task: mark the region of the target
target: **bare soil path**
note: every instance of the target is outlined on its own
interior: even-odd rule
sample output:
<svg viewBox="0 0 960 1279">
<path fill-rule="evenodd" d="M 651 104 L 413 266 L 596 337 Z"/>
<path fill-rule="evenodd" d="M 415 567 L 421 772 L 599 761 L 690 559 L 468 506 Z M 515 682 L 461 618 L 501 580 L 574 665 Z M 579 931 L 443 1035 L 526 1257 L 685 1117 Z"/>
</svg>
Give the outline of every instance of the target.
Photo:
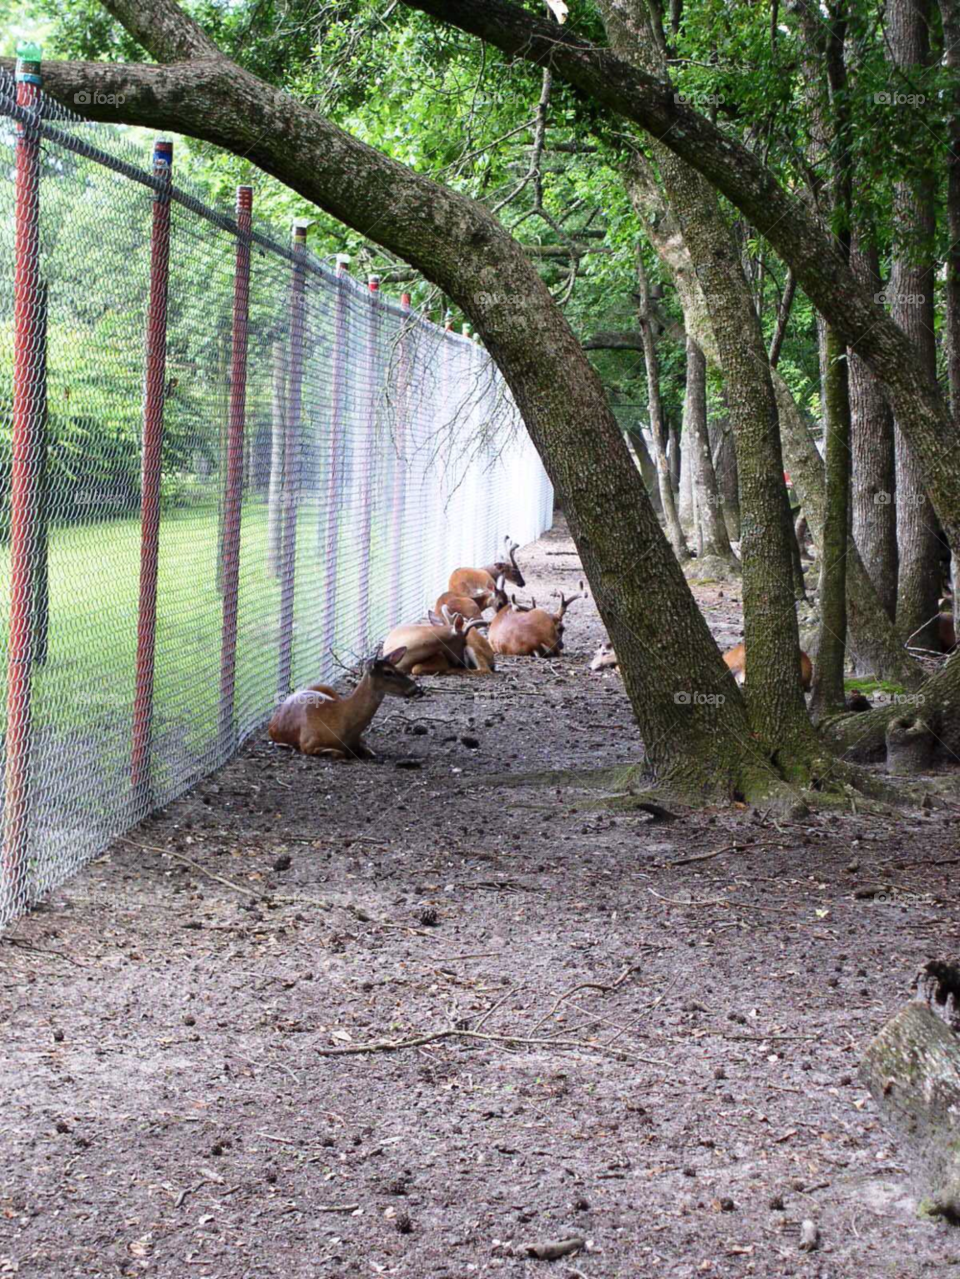
<svg viewBox="0 0 960 1279">
<path fill-rule="evenodd" d="M 855 1076 L 860 1050 L 907 994 L 914 971 L 930 956 L 958 954 L 958 808 L 938 805 L 897 819 L 823 816 L 777 825 L 761 815 L 715 810 L 668 825 L 588 809 L 591 792 L 574 787 L 489 787 L 484 778 L 512 770 L 587 768 L 639 758 L 640 745 L 618 677 L 586 669 L 603 629 L 591 600 L 570 610 L 567 652 L 558 661 L 506 660 L 495 679 L 432 679 L 429 699 L 386 705 L 369 736 L 382 761 L 341 765 L 303 759 L 256 740 L 228 767 L 134 832 L 0 940 L 0 1277 L 156 1276 L 160 1279 L 345 1279 L 360 1276 L 636 1279 L 640 1276 L 816 1276 L 821 1279 L 960 1274 L 960 1231 L 918 1220 L 906 1173 Z M 580 565 L 561 527 L 520 556 L 535 596 L 576 587 Z M 737 640 L 737 601 L 706 585 L 697 592 L 722 639 Z M 325 1055 L 331 1051 L 461 1029 L 491 1038 L 446 1037 L 388 1053 Z M 551 1261 L 526 1256 L 526 1249 L 576 1237 L 586 1244 Z M 798 1250 L 803 1219 L 817 1223 L 820 1248 Z M 351 903 L 370 919 L 316 902 Z"/>
</svg>

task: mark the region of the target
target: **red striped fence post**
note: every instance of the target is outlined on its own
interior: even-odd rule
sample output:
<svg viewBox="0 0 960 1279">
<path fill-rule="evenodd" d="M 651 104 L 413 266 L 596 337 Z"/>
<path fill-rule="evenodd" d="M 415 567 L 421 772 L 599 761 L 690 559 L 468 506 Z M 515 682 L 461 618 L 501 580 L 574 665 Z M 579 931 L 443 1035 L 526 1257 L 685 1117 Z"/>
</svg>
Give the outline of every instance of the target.
<svg viewBox="0 0 960 1279">
<path fill-rule="evenodd" d="M 347 278 L 350 256 L 341 253 L 337 257 L 337 277 L 331 375 L 331 410 L 326 499 L 326 522 L 324 552 L 324 613 L 323 632 L 325 646 L 334 648 L 336 637 L 338 578 L 339 512 L 343 479 L 343 399 L 346 375 L 347 347 Z"/>
<path fill-rule="evenodd" d="M 162 451 L 166 366 L 167 307 L 169 286 L 170 194 L 173 142 L 159 138 L 154 144 L 153 171 L 160 184 L 154 195 L 151 240 L 150 284 L 147 320 L 141 483 L 141 552 L 131 773 L 135 804 L 145 811 L 149 806 L 149 783 L 154 691 L 156 621 Z"/>
<path fill-rule="evenodd" d="M 373 473 L 376 456 L 376 413 L 379 390 L 377 375 L 381 312 L 379 304 L 380 276 L 370 275 L 368 281 L 370 297 L 370 319 L 367 355 L 367 372 L 369 380 L 368 401 L 365 427 L 367 434 L 361 482 L 361 517 L 358 626 L 358 643 L 363 651 L 369 646 L 370 583 L 373 488 Z"/>
<path fill-rule="evenodd" d="M 241 521 L 242 509 L 251 255 L 252 207 L 253 190 L 251 186 L 239 185 L 236 196 L 237 228 L 231 346 L 230 394 L 223 523 L 222 620 L 219 730 L 221 751 L 228 754 L 236 744 L 235 702 Z"/>
<path fill-rule="evenodd" d="M 25 894 L 29 841 L 31 718 L 31 680 L 36 642 L 34 592 L 37 544 L 34 529 L 40 515 L 40 493 L 45 406 L 44 344 L 37 327 L 43 308 L 39 262 L 40 105 L 41 55 L 38 45 L 20 47 L 16 66 L 17 104 L 34 112 L 32 119 L 17 123 L 15 158 L 15 233 L 11 480 L 10 485 L 10 547 L 11 585 L 9 631 L 3 863 L 0 879 L 0 908 Z"/>
<path fill-rule="evenodd" d="M 282 699 L 290 692 L 293 660 L 293 633 L 295 593 L 296 527 L 298 503 L 303 362 L 303 347 L 305 320 L 305 264 L 307 225 L 296 221 L 293 230 L 293 250 L 295 258 L 291 281 L 290 308 L 290 355 L 285 452 L 283 500 L 283 530 L 281 556 L 281 587 L 278 686 L 278 697 Z"/>
<path fill-rule="evenodd" d="M 406 444 L 410 363 L 410 347 L 412 336 L 410 320 L 411 310 L 411 296 L 406 292 L 401 295 L 401 308 L 403 315 L 398 341 L 397 364 L 397 391 L 394 442 L 395 465 L 394 474 L 390 544 L 391 557 L 388 624 L 392 625 L 399 621 L 399 608 L 403 566 L 404 517 L 406 493 Z"/>
</svg>

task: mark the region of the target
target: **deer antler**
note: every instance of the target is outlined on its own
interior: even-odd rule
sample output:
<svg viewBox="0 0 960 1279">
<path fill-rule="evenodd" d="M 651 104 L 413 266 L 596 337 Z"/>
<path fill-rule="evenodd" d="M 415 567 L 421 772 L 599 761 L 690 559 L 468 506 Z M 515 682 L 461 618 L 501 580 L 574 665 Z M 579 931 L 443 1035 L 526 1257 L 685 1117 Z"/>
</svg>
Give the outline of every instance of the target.
<svg viewBox="0 0 960 1279">
<path fill-rule="evenodd" d="M 580 592 L 567 599 L 562 592 L 557 593 L 561 601 L 559 611 L 557 615 L 557 620 L 561 620 L 570 606 L 579 599 L 586 599 L 588 596 L 584 588 L 584 583 L 581 579 L 579 583 L 580 588 Z"/>
</svg>

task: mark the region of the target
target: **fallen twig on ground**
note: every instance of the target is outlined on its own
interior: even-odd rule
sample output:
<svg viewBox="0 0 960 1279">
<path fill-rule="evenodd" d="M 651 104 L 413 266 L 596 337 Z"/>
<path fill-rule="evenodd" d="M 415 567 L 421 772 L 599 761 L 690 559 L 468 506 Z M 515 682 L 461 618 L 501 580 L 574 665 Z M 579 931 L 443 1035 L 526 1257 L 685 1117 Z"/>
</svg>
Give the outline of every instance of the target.
<svg viewBox="0 0 960 1279">
<path fill-rule="evenodd" d="M 460 1038 L 499 1043 L 546 1048 L 567 1047 L 596 1052 L 622 1060 L 634 1061 L 664 1069 L 668 1068 L 668 1063 L 647 1058 L 619 1049 L 610 1049 L 606 1045 L 577 1040 L 546 1038 L 536 1038 L 511 1034 L 500 1034 L 451 1027 L 403 1040 L 380 1040 L 354 1045 L 315 1049 L 318 1055 L 330 1057 L 397 1051 L 418 1047 L 450 1038 Z"/>
</svg>

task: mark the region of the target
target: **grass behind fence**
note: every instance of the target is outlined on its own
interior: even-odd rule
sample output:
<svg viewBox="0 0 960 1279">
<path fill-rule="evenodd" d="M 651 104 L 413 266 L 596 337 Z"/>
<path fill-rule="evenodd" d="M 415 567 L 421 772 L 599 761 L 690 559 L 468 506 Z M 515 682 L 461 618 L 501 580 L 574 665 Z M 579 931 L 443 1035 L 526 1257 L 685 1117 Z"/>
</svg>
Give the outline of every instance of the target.
<svg viewBox="0 0 960 1279">
<path fill-rule="evenodd" d="M 34 669 L 32 706 L 35 727 L 66 735 L 130 723 L 134 695 L 141 531 L 139 518 L 51 528 L 49 557 L 49 649 L 46 664 Z M 185 748 L 200 755 L 217 736 L 218 724 L 222 598 L 217 589 L 218 515 L 215 505 L 164 514 L 161 522 L 158 585 L 154 734 L 176 724 Z M 245 720 L 264 718 L 275 698 L 279 641 L 280 581 L 267 571 L 267 508 L 261 500 L 246 501 L 242 513 L 236 703 Z M 320 661 L 337 636 L 324 637 L 319 626 L 324 579 L 317 562 L 317 512 L 304 505 L 298 515 L 293 678 L 298 685 L 321 677 Z M 352 549 L 341 540 L 337 611 L 341 621 L 357 611 L 357 584 Z M 9 548 L 0 546 L 0 650 L 7 647 L 10 580 Z M 371 542 L 371 588 L 377 587 L 388 568 L 379 529 L 374 526 Z M 6 730 L 5 668 L 0 673 L 0 734 Z"/>
</svg>

